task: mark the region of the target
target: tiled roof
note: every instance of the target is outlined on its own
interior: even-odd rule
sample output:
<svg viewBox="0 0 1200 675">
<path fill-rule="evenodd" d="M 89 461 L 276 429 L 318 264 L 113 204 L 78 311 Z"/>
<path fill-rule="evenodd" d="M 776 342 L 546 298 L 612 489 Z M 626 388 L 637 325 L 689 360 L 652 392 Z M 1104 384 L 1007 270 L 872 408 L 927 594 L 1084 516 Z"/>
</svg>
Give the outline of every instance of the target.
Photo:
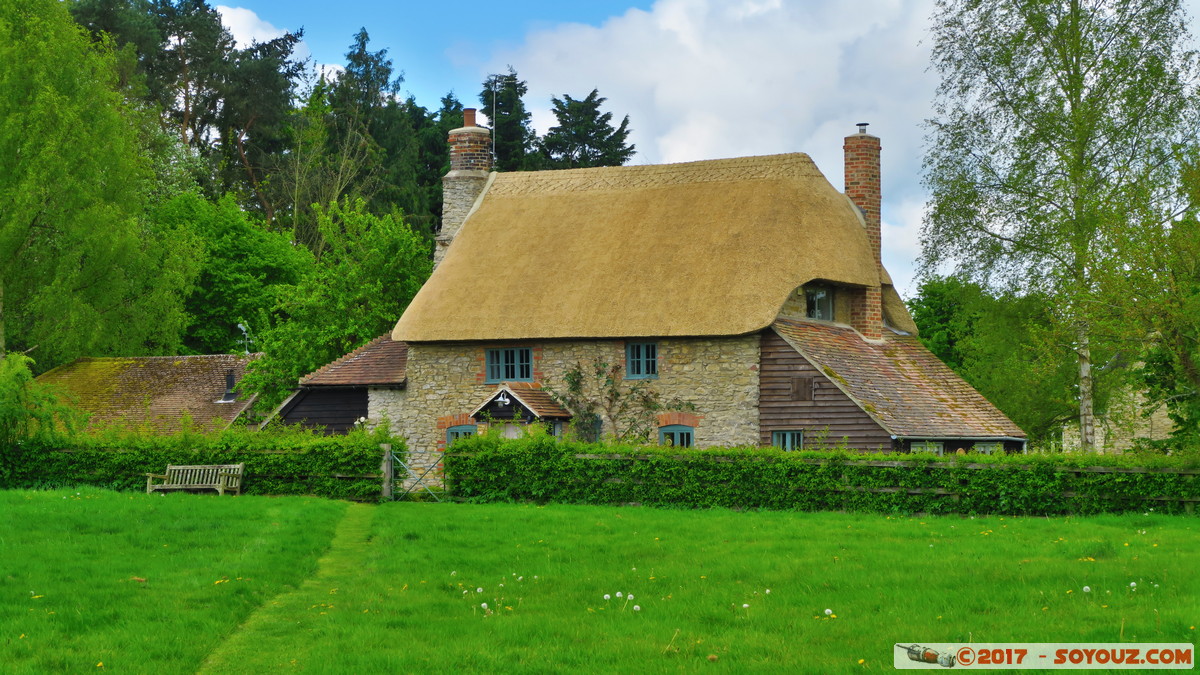
<svg viewBox="0 0 1200 675">
<path fill-rule="evenodd" d="M 571 418 L 571 413 L 560 405 L 549 393 L 542 389 L 539 384 L 523 382 L 511 382 L 503 384 L 515 397 L 540 418 Z"/>
<path fill-rule="evenodd" d="M 300 386 L 342 386 L 401 385 L 406 381 L 407 343 L 392 340 L 390 334 L 385 334 L 327 365 L 302 378 L 300 382 Z"/>
<path fill-rule="evenodd" d="M 556 402 L 550 394 L 541 388 L 540 384 L 525 382 L 504 382 L 481 403 L 471 414 L 476 415 L 491 402 L 502 392 L 507 392 L 527 409 L 540 419 L 551 418 L 571 418 L 571 413 Z"/>
<path fill-rule="evenodd" d="M 214 355 L 111 358 L 82 358 L 38 376 L 38 381 L 58 386 L 74 396 L 76 406 L 90 414 L 89 427 L 93 429 L 111 427 L 144 428 L 163 434 L 180 430 L 186 415 L 195 427 L 206 431 L 225 428 L 253 403 L 253 398 L 219 404 L 226 391 L 227 372 L 233 371 L 235 382 L 240 381 L 250 360 L 258 355 L 223 355 Z"/>
<path fill-rule="evenodd" d="M 889 433 L 899 438 L 1024 438 L 1026 434 L 972 387 L 924 347 L 916 337 L 886 332 L 882 344 L 867 343 L 852 328 L 780 319 L 773 324 L 774 330 L 840 388 Z"/>
</svg>

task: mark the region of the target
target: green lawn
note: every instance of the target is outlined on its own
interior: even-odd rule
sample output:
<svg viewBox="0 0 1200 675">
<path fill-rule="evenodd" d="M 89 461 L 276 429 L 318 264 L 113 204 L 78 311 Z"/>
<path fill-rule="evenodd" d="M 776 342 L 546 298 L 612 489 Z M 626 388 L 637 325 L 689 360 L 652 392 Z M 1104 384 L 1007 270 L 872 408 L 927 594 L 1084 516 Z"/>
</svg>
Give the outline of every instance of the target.
<svg viewBox="0 0 1200 675">
<path fill-rule="evenodd" d="M 391 504 L 375 507 L 293 498 L 150 497 L 93 491 L 73 493 L 0 492 L 0 561 L 0 648 L 5 672 L 87 671 L 157 672 L 415 672 L 834 672 L 891 671 L 894 642 L 1195 642 L 1200 613 L 1200 519 L 1149 514 L 1079 518 L 916 518 L 869 515 L 667 510 L 570 506 Z"/>
</svg>

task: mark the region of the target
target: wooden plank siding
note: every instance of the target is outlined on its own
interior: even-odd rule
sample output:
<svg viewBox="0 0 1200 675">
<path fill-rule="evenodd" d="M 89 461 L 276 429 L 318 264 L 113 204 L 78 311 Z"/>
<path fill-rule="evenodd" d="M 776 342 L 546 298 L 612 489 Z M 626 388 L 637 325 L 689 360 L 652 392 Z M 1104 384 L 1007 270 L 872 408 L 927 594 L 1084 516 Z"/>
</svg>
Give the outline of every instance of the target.
<svg viewBox="0 0 1200 675">
<path fill-rule="evenodd" d="M 326 434 L 345 434 L 354 426 L 354 422 L 361 417 L 366 417 L 368 409 L 368 396 L 366 387 L 333 389 L 302 389 L 287 410 L 282 412 L 281 417 L 285 424 L 301 424 L 307 427 L 322 426 Z"/>
<path fill-rule="evenodd" d="M 772 445 L 772 432 L 803 430 L 805 449 L 839 446 L 844 437 L 848 448 L 865 451 L 892 450 L 892 440 L 889 434 L 821 372 L 772 330 L 768 329 L 761 334 L 760 398 L 759 415 L 760 441 L 763 445 Z M 796 378 L 812 378 L 811 401 L 796 392 Z"/>
</svg>

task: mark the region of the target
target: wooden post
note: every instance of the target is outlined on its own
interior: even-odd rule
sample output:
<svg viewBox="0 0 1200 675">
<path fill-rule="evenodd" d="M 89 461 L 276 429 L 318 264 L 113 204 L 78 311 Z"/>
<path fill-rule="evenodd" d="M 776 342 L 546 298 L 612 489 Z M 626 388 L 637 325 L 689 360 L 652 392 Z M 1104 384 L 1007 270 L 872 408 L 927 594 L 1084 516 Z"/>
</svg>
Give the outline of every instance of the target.
<svg viewBox="0 0 1200 675">
<path fill-rule="evenodd" d="M 392 445 L 384 443 L 380 446 L 383 451 L 383 456 L 381 470 L 383 475 L 382 494 L 382 498 L 387 501 L 391 501 L 393 497 L 394 477 L 394 466 L 392 450 Z"/>
</svg>

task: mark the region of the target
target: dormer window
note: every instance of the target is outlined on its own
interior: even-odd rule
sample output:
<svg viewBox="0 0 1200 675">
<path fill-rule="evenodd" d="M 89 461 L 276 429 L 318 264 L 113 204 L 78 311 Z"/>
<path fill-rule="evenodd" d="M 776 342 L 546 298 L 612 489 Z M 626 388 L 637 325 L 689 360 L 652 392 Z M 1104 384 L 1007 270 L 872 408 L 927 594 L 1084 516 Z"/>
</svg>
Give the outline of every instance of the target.
<svg viewBox="0 0 1200 675">
<path fill-rule="evenodd" d="M 829 321 L 834 321 L 834 290 L 831 286 L 822 284 L 809 284 L 805 286 L 806 306 L 806 318 Z"/>
</svg>

